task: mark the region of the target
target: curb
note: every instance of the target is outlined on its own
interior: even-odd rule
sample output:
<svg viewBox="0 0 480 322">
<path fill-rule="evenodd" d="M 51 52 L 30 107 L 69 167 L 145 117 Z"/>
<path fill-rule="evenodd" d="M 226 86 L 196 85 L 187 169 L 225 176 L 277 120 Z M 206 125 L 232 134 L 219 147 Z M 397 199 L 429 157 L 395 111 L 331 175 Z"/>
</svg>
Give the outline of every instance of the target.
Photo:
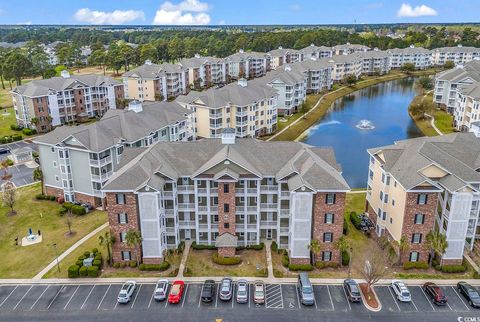
<svg viewBox="0 0 480 322">
<path fill-rule="evenodd" d="M 362 290 L 360 287 L 360 292 L 364 306 L 369 310 L 373 312 L 378 312 L 382 310 L 382 305 L 375 291 L 374 286 L 371 286 L 371 289 L 374 295 L 376 300 L 379 304 L 378 308 L 374 308 L 368 305 Z"/>
</svg>

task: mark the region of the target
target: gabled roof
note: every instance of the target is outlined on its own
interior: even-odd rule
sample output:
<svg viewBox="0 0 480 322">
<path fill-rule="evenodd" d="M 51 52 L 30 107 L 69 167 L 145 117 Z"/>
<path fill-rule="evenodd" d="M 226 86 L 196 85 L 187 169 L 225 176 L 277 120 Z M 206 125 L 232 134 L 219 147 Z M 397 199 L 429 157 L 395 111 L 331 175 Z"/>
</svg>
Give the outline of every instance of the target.
<svg viewBox="0 0 480 322">
<path fill-rule="evenodd" d="M 184 71 L 181 65 L 176 64 L 164 63 L 159 65 L 151 63 L 147 63 L 127 72 L 123 74 L 123 77 L 136 77 L 146 79 L 154 79 L 159 77 L 165 73 L 180 73 Z"/>
<path fill-rule="evenodd" d="M 471 79 L 475 81 L 480 81 L 480 60 L 474 60 L 467 63 L 463 66 L 458 66 L 452 69 L 441 72 L 436 75 L 436 79 L 448 81 L 455 83 L 463 81 L 467 79 Z"/>
</svg>

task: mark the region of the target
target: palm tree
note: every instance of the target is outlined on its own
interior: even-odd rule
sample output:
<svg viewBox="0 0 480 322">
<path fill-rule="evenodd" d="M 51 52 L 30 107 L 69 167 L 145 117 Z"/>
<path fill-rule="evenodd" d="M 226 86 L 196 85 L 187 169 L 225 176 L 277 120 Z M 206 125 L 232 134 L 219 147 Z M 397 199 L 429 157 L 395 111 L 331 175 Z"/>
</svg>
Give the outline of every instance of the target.
<svg viewBox="0 0 480 322">
<path fill-rule="evenodd" d="M 142 237 L 140 232 L 136 230 L 131 229 L 126 233 L 125 240 L 126 244 L 130 247 L 133 247 L 137 264 L 137 266 L 139 265 L 140 261 L 139 257 L 138 248 L 142 241 Z"/>
<path fill-rule="evenodd" d="M 399 263 L 401 263 L 403 255 L 410 247 L 410 244 L 409 244 L 407 239 L 406 236 L 402 236 L 400 240 L 401 241 L 398 241 L 399 259 Z"/>
<path fill-rule="evenodd" d="M 320 253 L 321 249 L 321 245 L 319 241 L 313 238 L 308 246 L 309 251 L 310 250 L 312 254 L 314 264 L 316 261 L 316 255 L 318 255 Z"/>
<path fill-rule="evenodd" d="M 340 252 L 341 256 L 344 252 L 349 252 L 350 250 L 350 242 L 344 237 L 346 236 L 341 236 L 335 243 L 335 248 L 337 248 Z M 341 260 L 341 265 L 343 265 L 343 260 Z"/>
<path fill-rule="evenodd" d="M 42 195 L 44 194 L 44 190 L 43 175 L 42 170 L 38 166 L 33 172 L 33 180 L 36 181 L 40 181 L 41 183 L 41 191 Z"/>
<path fill-rule="evenodd" d="M 99 245 L 102 246 L 106 247 L 108 256 L 108 261 L 111 266 L 113 262 L 112 251 L 111 249 L 113 244 L 115 243 L 115 238 L 112 236 L 111 236 L 109 231 L 106 231 L 103 235 L 99 236 Z"/>
<path fill-rule="evenodd" d="M 427 237 L 427 244 L 430 249 L 430 253 L 429 264 L 431 267 L 435 254 L 439 254 L 442 257 L 446 250 L 448 246 L 448 243 L 446 239 L 446 236 L 442 234 L 437 230 L 435 231 L 431 231 L 427 234 L 426 239 Z"/>
</svg>

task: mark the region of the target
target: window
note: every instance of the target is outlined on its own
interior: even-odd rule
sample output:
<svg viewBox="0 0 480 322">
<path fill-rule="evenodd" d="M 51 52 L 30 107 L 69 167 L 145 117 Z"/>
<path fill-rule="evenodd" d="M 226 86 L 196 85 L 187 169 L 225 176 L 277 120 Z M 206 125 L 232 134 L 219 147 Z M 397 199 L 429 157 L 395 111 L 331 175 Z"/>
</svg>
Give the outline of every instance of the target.
<svg viewBox="0 0 480 322">
<path fill-rule="evenodd" d="M 332 242 L 333 238 L 333 233 L 329 232 L 325 232 L 323 235 L 323 242 L 329 243 Z"/>
<path fill-rule="evenodd" d="M 390 175 L 386 176 L 386 185 L 390 185 L 390 176 L 388 176 Z"/>
<path fill-rule="evenodd" d="M 418 194 L 417 199 L 417 204 L 423 205 L 427 204 L 428 195 L 426 194 Z"/>
<path fill-rule="evenodd" d="M 390 217 L 390 224 L 393 224 L 393 218 Z"/>
<path fill-rule="evenodd" d="M 224 204 L 224 211 L 225 213 L 229 213 L 229 204 Z"/>
<path fill-rule="evenodd" d="M 422 240 L 422 234 L 418 233 L 414 233 L 413 235 L 412 233 L 412 237 L 411 242 L 414 244 L 420 244 Z"/>
<path fill-rule="evenodd" d="M 332 193 L 328 193 L 327 195 L 326 193 L 326 204 L 335 204 L 336 195 Z"/>
<path fill-rule="evenodd" d="M 384 194 L 383 196 L 383 191 L 380 191 L 379 196 L 381 201 L 383 201 L 384 197 L 383 198 Z"/>
<path fill-rule="evenodd" d="M 57 162 L 55 161 L 53 161 L 53 167 L 57 168 L 55 167 L 57 167 Z"/>
<path fill-rule="evenodd" d="M 387 212 L 383 211 L 383 213 L 382 220 L 386 220 L 387 216 Z"/>
<path fill-rule="evenodd" d="M 395 201 L 396 200 L 392 199 L 392 206 L 395 206 Z"/>
<path fill-rule="evenodd" d="M 123 251 L 121 252 L 122 256 L 122 260 L 126 261 L 130 261 L 131 259 L 131 252 L 129 251 Z"/>
<path fill-rule="evenodd" d="M 55 152 L 55 148 L 53 147 L 51 147 L 51 152 L 54 153 Z"/>
<path fill-rule="evenodd" d="M 120 238 L 120 242 L 125 242 L 126 240 L 126 232 L 122 232 L 119 234 Z"/>
<path fill-rule="evenodd" d="M 116 196 L 116 204 L 125 204 L 125 195 L 123 194 L 118 194 L 114 195 Z"/>
<path fill-rule="evenodd" d="M 224 227 L 225 229 L 229 229 L 229 223 L 224 223 Z"/>
<path fill-rule="evenodd" d="M 424 224 L 425 216 L 424 214 L 415 214 L 414 224 Z"/>
<path fill-rule="evenodd" d="M 224 184 L 223 187 L 223 192 L 225 193 L 229 193 L 229 184 Z"/>
<path fill-rule="evenodd" d="M 59 181 L 59 177 L 57 176 L 55 176 L 55 179 L 58 183 Z"/>
<path fill-rule="evenodd" d="M 128 222 L 128 215 L 125 213 L 119 213 L 118 216 L 118 223 L 123 224 L 129 223 Z"/>
<path fill-rule="evenodd" d="M 332 257 L 332 252 L 330 251 L 323 251 L 322 254 L 322 261 L 331 261 Z"/>
<path fill-rule="evenodd" d="M 327 224 L 333 224 L 334 222 L 334 214 L 330 213 L 326 213 L 324 219 L 324 223 Z"/>
<path fill-rule="evenodd" d="M 388 203 L 388 194 L 385 194 L 384 197 L 384 203 Z"/>
<path fill-rule="evenodd" d="M 409 259 L 410 262 L 417 262 L 419 259 L 419 253 L 417 252 L 410 252 Z"/>
</svg>

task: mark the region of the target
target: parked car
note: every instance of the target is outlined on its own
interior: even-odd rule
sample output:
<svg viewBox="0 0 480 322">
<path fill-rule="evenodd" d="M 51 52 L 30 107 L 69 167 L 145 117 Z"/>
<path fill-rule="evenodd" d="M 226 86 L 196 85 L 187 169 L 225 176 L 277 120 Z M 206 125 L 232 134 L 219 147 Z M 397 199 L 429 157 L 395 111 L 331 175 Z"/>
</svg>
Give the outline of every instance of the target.
<svg viewBox="0 0 480 322">
<path fill-rule="evenodd" d="M 185 281 L 177 280 L 173 282 L 168 298 L 168 302 L 172 304 L 178 304 L 182 298 L 185 286 L 184 282 Z"/>
<path fill-rule="evenodd" d="M 249 294 L 248 287 L 248 283 L 246 280 L 242 279 L 237 282 L 237 292 L 236 299 L 237 303 L 246 303 L 248 302 Z"/>
<path fill-rule="evenodd" d="M 438 286 L 434 283 L 430 282 L 426 282 L 423 286 L 424 291 L 430 298 L 433 302 L 434 304 L 439 305 L 446 305 L 447 303 L 447 298 L 443 292 L 443 290 Z"/>
<path fill-rule="evenodd" d="M 459 282 L 457 285 L 458 291 L 465 297 L 469 304 L 471 306 L 475 308 L 480 308 L 480 295 L 478 291 L 473 287 L 469 284 L 465 282 Z"/>
<path fill-rule="evenodd" d="M 219 296 L 220 300 L 227 301 L 231 300 L 233 292 L 233 282 L 231 278 L 223 278 L 221 282 Z"/>
<path fill-rule="evenodd" d="M 308 277 L 307 273 L 302 272 L 298 275 L 297 284 L 298 293 L 300 298 L 300 302 L 304 305 L 314 305 L 315 303 L 315 298 L 313 288 Z"/>
<path fill-rule="evenodd" d="M 402 281 L 398 280 L 393 280 L 391 284 L 391 286 L 398 300 L 402 302 L 410 302 L 411 300 L 411 295 L 408 289 L 404 283 Z"/>
<path fill-rule="evenodd" d="M 258 304 L 263 304 L 265 301 L 265 287 L 263 282 L 261 281 L 255 281 L 254 284 L 254 302 Z"/>
<path fill-rule="evenodd" d="M 169 283 L 168 280 L 164 279 L 160 279 L 157 283 L 155 288 L 154 295 L 154 299 L 157 301 L 162 301 L 166 299 L 168 290 Z"/>
<path fill-rule="evenodd" d="M 124 304 L 130 302 L 131 299 L 136 288 L 136 282 L 134 281 L 126 281 L 122 286 L 117 298 L 118 303 L 120 303 Z"/>
<path fill-rule="evenodd" d="M 0 154 L 5 154 L 10 153 L 10 150 L 7 148 L 0 148 Z"/>
<path fill-rule="evenodd" d="M 357 283 L 357 282 L 352 279 L 348 279 L 344 280 L 344 288 L 347 295 L 348 300 L 351 302 L 360 302 L 361 300 L 360 289 Z"/>
<path fill-rule="evenodd" d="M 206 280 L 203 285 L 201 295 L 201 301 L 207 303 L 212 302 L 215 296 L 215 281 L 213 280 Z"/>
</svg>

